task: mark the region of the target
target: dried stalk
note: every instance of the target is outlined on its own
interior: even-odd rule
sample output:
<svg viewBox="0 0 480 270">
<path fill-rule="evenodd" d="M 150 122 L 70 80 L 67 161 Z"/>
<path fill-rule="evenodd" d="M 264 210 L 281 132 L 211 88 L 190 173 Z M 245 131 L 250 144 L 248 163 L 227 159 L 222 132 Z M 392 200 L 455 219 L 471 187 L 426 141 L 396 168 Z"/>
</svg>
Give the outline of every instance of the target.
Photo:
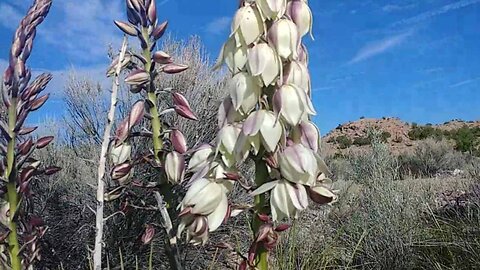
<svg viewBox="0 0 480 270">
<path fill-rule="evenodd" d="M 105 182 L 104 180 L 106 168 L 106 163 L 108 150 L 110 143 L 111 132 L 115 117 L 119 84 L 119 77 L 122 67 L 121 63 L 124 60 L 127 47 L 127 38 L 125 35 L 122 45 L 118 63 L 115 72 L 112 87 L 110 106 L 107 118 L 106 126 L 104 131 L 101 151 L 98 168 L 97 189 L 96 200 L 97 198 L 96 217 L 96 229 L 95 244 L 93 258 L 94 270 L 102 270 L 102 253 L 104 217 L 104 204 Z"/>
</svg>

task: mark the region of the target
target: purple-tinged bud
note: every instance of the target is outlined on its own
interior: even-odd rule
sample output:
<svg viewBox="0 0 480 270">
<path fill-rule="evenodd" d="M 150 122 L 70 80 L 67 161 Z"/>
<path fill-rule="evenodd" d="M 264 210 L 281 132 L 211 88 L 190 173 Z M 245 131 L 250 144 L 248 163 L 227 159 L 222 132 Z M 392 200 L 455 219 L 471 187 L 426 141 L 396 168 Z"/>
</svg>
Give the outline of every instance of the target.
<svg viewBox="0 0 480 270">
<path fill-rule="evenodd" d="M 114 22 L 116 26 L 126 34 L 132 36 L 137 36 L 138 34 L 138 32 L 134 25 L 133 25 L 129 23 L 116 20 Z"/>
<path fill-rule="evenodd" d="M 48 176 L 48 175 L 52 175 L 57 173 L 58 172 L 62 170 L 62 168 L 55 166 L 51 166 L 46 168 L 45 167 L 44 174 Z"/>
<path fill-rule="evenodd" d="M 150 74 L 145 71 L 146 70 L 141 69 L 137 69 L 133 71 L 125 78 L 125 82 L 130 85 L 141 85 L 146 83 L 150 81 Z"/>
<path fill-rule="evenodd" d="M 144 245 L 145 245 L 149 244 L 155 235 L 155 227 L 149 224 L 148 224 L 143 234 L 142 235 L 141 240 Z M 151 1 L 154 2 L 154 0 Z"/>
<path fill-rule="evenodd" d="M 21 183 L 26 182 L 28 182 L 31 178 L 36 172 L 36 169 L 32 167 L 27 167 L 23 169 L 20 174 L 20 181 Z"/>
<path fill-rule="evenodd" d="M 12 67 L 10 66 L 8 66 L 4 73 L 3 80 L 5 85 L 7 86 L 11 86 L 13 83 L 13 75 L 14 71 Z"/>
<path fill-rule="evenodd" d="M 150 2 L 147 8 L 148 18 L 151 24 L 155 24 L 157 20 L 157 14 L 155 0 L 150 0 Z"/>
<path fill-rule="evenodd" d="M 143 119 L 145 112 L 145 105 L 144 101 L 140 100 L 133 105 L 129 115 L 129 128 L 131 128 L 136 125 Z"/>
<path fill-rule="evenodd" d="M 26 127 L 22 128 L 21 130 L 19 130 L 18 134 L 21 135 L 26 135 L 31 133 L 37 129 L 39 127 Z"/>
<path fill-rule="evenodd" d="M 45 95 L 40 97 L 36 99 L 30 104 L 29 111 L 31 112 L 36 110 L 43 106 L 48 99 L 49 98 L 49 94 L 47 94 Z"/>
<path fill-rule="evenodd" d="M 164 34 L 167 28 L 168 24 L 167 20 L 156 27 L 152 32 L 151 36 L 156 40 L 160 39 Z"/>
<path fill-rule="evenodd" d="M 45 147 L 53 141 L 54 137 L 55 136 L 44 136 L 46 137 L 41 137 L 41 138 L 37 140 L 36 144 L 36 148 L 39 149 L 41 149 Z"/>
<path fill-rule="evenodd" d="M 292 226 L 288 224 L 281 224 L 279 225 L 273 229 L 277 232 L 281 232 L 286 230 L 290 228 Z"/>
<path fill-rule="evenodd" d="M 30 137 L 29 139 L 25 141 L 18 146 L 18 150 L 20 155 L 25 155 L 29 153 L 32 148 L 33 144 L 33 141 Z"/>
<path fill-rule="evenodd" d="M 168 64 L 172 63 L 171 56 L 166 53 L 167 52 L 161 51 L 156 51 L 153 55 L 153 59 L 156 63 L 161 64 Z"/>
<path fill-rule="evenodd" d="M 173 129 L 170 134 L 170 139 L 173 147 L 175 151 L 179 152 L 180 154 L 184 154 L 187 150 L 187 145 L 186 140 L 183 134 L 180 130 L 176 129 Z"/>
<path fill-rule="evenodd" d="M 184 96 L 178 93 L 172 93 L 173 102 L 174 104 L 174 108 L 177 114 L 188 119 L 193 120 L 198 120 L 198 119 L 194 114 L 190 107 L 189 103 L 188 102 Z"/>
<path fill-rule="evenodd" d="M 185 160 L 183 156 L 179 153 L 175 151 L 168 153 L 165 160 L 165 170 L 167 178 L 171 183 L 180 183 L 183 181 L 185 170 Z"/>
<path fill-rule="evenodd" d="M 182 72 L 188 69 L 189 67 L 186 65 L 172 63 L 164 66 L 162 70 L 165 73 L 170 74 L 174 74 Z"/>
<path fill-rule="evenodd" d="M 137 12 L 132 8 L 128 8 L 127 10 L 127 14 L 128 20 L 131 24 L 136 25 L 139 23 L 140 19 L 140 18 Z M 126 1 L 129 2 L 128 0 Z"/>
</svg>

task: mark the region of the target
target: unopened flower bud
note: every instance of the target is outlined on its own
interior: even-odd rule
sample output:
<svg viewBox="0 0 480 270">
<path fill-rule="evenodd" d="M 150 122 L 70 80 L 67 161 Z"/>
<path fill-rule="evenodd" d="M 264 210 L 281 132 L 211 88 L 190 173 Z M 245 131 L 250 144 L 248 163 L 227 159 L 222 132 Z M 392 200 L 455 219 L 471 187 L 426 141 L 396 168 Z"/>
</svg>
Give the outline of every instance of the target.
<svg viewBox="0 0 480 270">
<path fill-rule="evenodd" d="M 185 161 L 183 156 L 174 150 L 173 152 L 168 153 L 165 160 L 165 170 L 167 177 L 168 181 L 172 183 L 181 183 L 184 177 L 185 167 Z"/>
<path fill-rule="evenodd" d="M 138 32 L 134 25 L 133 25 L 129 23 L 116 20 L 114 22 L 116 26 L 126 34 L 132 36 L 137 36 Z"/>
<path fill-rule="evenodd" d="M 130 73 L 125 79 L 125 82 L 130 85 L 141 85 L 146 83 L 150 81 L 150 74 L 145 71 L 141 69 L 138 69 L 131 72 Z"/>
<path fill-rule="evenodd" d="M 187 145 L 186 140 L 183 134 L 180 130 L 177 129 L 173 129 L 170 134 L 170 140 L 175 151 L 179 152 L 180 154 L 184 154 L 187 150 Z"/>
<path fill-rule="evenodd" d="M 125 142 L 117 146 L 113 145 L 110 151 L 110 157 L 112 161 L 113 164 L 117 165 L 126 161 L 130 159 L 130 158 L 132 147 L 131 145 Z"/>
</svg>

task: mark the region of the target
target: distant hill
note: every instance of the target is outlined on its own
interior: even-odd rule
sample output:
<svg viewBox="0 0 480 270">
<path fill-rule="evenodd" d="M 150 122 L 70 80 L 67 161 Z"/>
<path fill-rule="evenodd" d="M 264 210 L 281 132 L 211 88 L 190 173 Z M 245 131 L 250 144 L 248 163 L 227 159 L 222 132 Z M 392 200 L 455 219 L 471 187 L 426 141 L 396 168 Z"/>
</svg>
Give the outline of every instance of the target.
<svg viewBox="0 0 480 270">
<path fill-rule="evenodd" d="M 347 149 L 359 149 L 368 147 L 370 140 L 367 135 L 368 129 L 372 128 L 381 131 L 383 140 L 387 143 L 392 151 L 398 153 L 407 151 L 417 144 L 421 140 L 430 137 L 451 139 L 453 143 L 460 141 L 466 141 L 467 145 L 469 140 L 472 144 L 477 147 L 480 145 L 480 121 L 465 121 L 457 119 L 440 124 L 433 125 L 429 124 L 425 125 L 419 125 L 403 121 L 398 118 L 385 117 L 381 119 L 365 118 L 339 125 L 339 126 L 325 135 L 323 139 L 327 146 L 327 151 L 344 151 Z"/>
</svg>

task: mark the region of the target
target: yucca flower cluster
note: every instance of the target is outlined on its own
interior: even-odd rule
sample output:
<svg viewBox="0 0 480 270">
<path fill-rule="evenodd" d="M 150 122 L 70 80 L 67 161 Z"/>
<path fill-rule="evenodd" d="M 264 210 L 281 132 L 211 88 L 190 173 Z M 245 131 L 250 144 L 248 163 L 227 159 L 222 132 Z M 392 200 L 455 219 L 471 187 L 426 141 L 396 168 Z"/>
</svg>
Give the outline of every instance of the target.
<svg viewBox="0 0 480 270">
<path fill-rule="evenodd" d="M 118 124 L 110 148 L 109 154 L 113 167 L 111 171 L 111 178 L 118 183 L 117 187 L 107 193 L 106 198 L 111 199 L 124 198 L 122 208 L 128 209 L 127 187 L 139 187 L 145 190 L 152 188 L 154 194 L 160 190 L 162 194 L 159 209 L 162 213 L 165 235 L 166 250 L 172 269 L 181 269 L 181 262 L 176 245 L 175 234 L 172 230 L 171 225 L 170 215 L 176 216 L 176 200 L 172 189 L 183 181 L 185 174 L 185 155 L 188 149 L 186 139 L 180 130 L 163 122 L 161 117 L 169 113 L 175 113 L 181 117 L 193 120 L 197 120 L 186 98 L 180 93 L 170 88 L 158 89 L 154 84 L 160 74 L 175 74 L 187 70 L 188 66 L 176 63 L 168 53 L 157 49 L 156 44 L 166 31 L 167 22 L 158 23 L 156 5 L 154 0 L 126 0 L 128 22 L 120 21 L 115 21 L 116 26 L 127 35 L 136 38 L 141 46 L 139 52 L 127 51 L 123 58 L 116 57 L 107 71 L 108 76 L 114 75 L 118 66 L 128 71 L 124 81 L 128 85 L 131 92 L 141 97 L 132 107 L 128 115 Z M 133 171 L 136 165 L 147 163 L 158 173 L 155 180 L 149 182 L 138 180 L 132 181 Z M 142 142 L 141 138 L 149 138 L 152 145 L 148 153 L 132 153 L 135 148 L 140 150 L 132 144 Z M 142 238 L 148 243 L 152 239 L 154 230 L 152 225 L 147 225 L 146 236 Z M 159 108 L 159 99 L 168 104 L 167 108 Z"/>
<path fill-rule="evenodd" d="M 3 85 L 1 93 L 2 101 L 7 111 L 7 117 L 6 122 L 0 120 L 0 153 L 2 157 L 0 164 L 1 193 L 3 199 L 0 199 L 0 240 L 2 244 L 2 252 L 7 251 L 9 259 L 4 255 L 0 256 L 0 264 L 2 269 L 33 269 L 33 263 L 39 258 L 40 247 L 36 241 L 45 233 L 46 229 L 41 218 L 33 215 L 21 207 L 26 203 L 32 203 L 31 183 L 37 180 L 41 175 L 52 175 L 61 169 L 54 166 L 47 167 L 43 166 L 41 161 L 34 158 L 33 154 L 35 150 L 44 148 L 53 140 L 53 136 L 47 136 L 36 139 L 30 135 L 38 128 L 23 125 L 30 113 L 42 107 L 50 96 L 41 94 L 52 78 L 50 74 L 41 74 L 31 81 L 32 71 L 25 65 L 31 54 L 37 27 L 41 24 L 48 13 L 51 5 L 51 0 L 36 0 L 20 23 L 15 33 L 9 57 L 9 64 L 3 75 Z"/>
<path fill-rule="evenodd" d="M 310 76 L 308 70 L 308 54 L 306 48 L 302 43 L 302 38 L 311 31 L 313 18 L 307 0 L 243 0 L 235 15 L 231 27 L 231 34 L 221 50 L 217 66 L 226 65 L 232 74 L 230 81 L 230 94 L 221 104 L 218 115 L 220 129 L 216 147 L 202 147 L 193 155 L 188 168 L 196 173 L 189 190 L 182 203 L 183 222 L 188 229 L 188 236 L 205 243 L 207 229 L 212 232 L 229 212 L 225 197 L 229 189 L 222 186 L 235 180 L 236 165 L 245 161 L 249 157 L 253 158 L 257 165 L 256 182 L 257 187 L 251 194 L 257 197 L 255 209 L 259 215 L 271 214 L 271 219 L 256 219 L 256 243 L 250 252 L 255 256 L 258 245 L 263 243 L 265 248 L 269 249 L 275 245 L 266 239 L 278 239 L 274 236 L 279 230 L 273 230 L 271 225 L 265 226 L 260 225 L 280 222 L 286 218 L 296 218 L 308 205 L 309 198 L 318 203 L 328 203 L 333 201 L 335 196 L 329 189 L 329 172 L 319 154 L 320 146 L 320 132 L 310 118 L 315 112 L 311 100 Z M 269 229 L 266 237 L 260 237 L 261 232 L 260 227 Z M 270 202 L 269 207 L 264 205 L 265 194 L 269 194 Z M 253 260 L 248 263 L 253 266 Z"/>
</svg>

